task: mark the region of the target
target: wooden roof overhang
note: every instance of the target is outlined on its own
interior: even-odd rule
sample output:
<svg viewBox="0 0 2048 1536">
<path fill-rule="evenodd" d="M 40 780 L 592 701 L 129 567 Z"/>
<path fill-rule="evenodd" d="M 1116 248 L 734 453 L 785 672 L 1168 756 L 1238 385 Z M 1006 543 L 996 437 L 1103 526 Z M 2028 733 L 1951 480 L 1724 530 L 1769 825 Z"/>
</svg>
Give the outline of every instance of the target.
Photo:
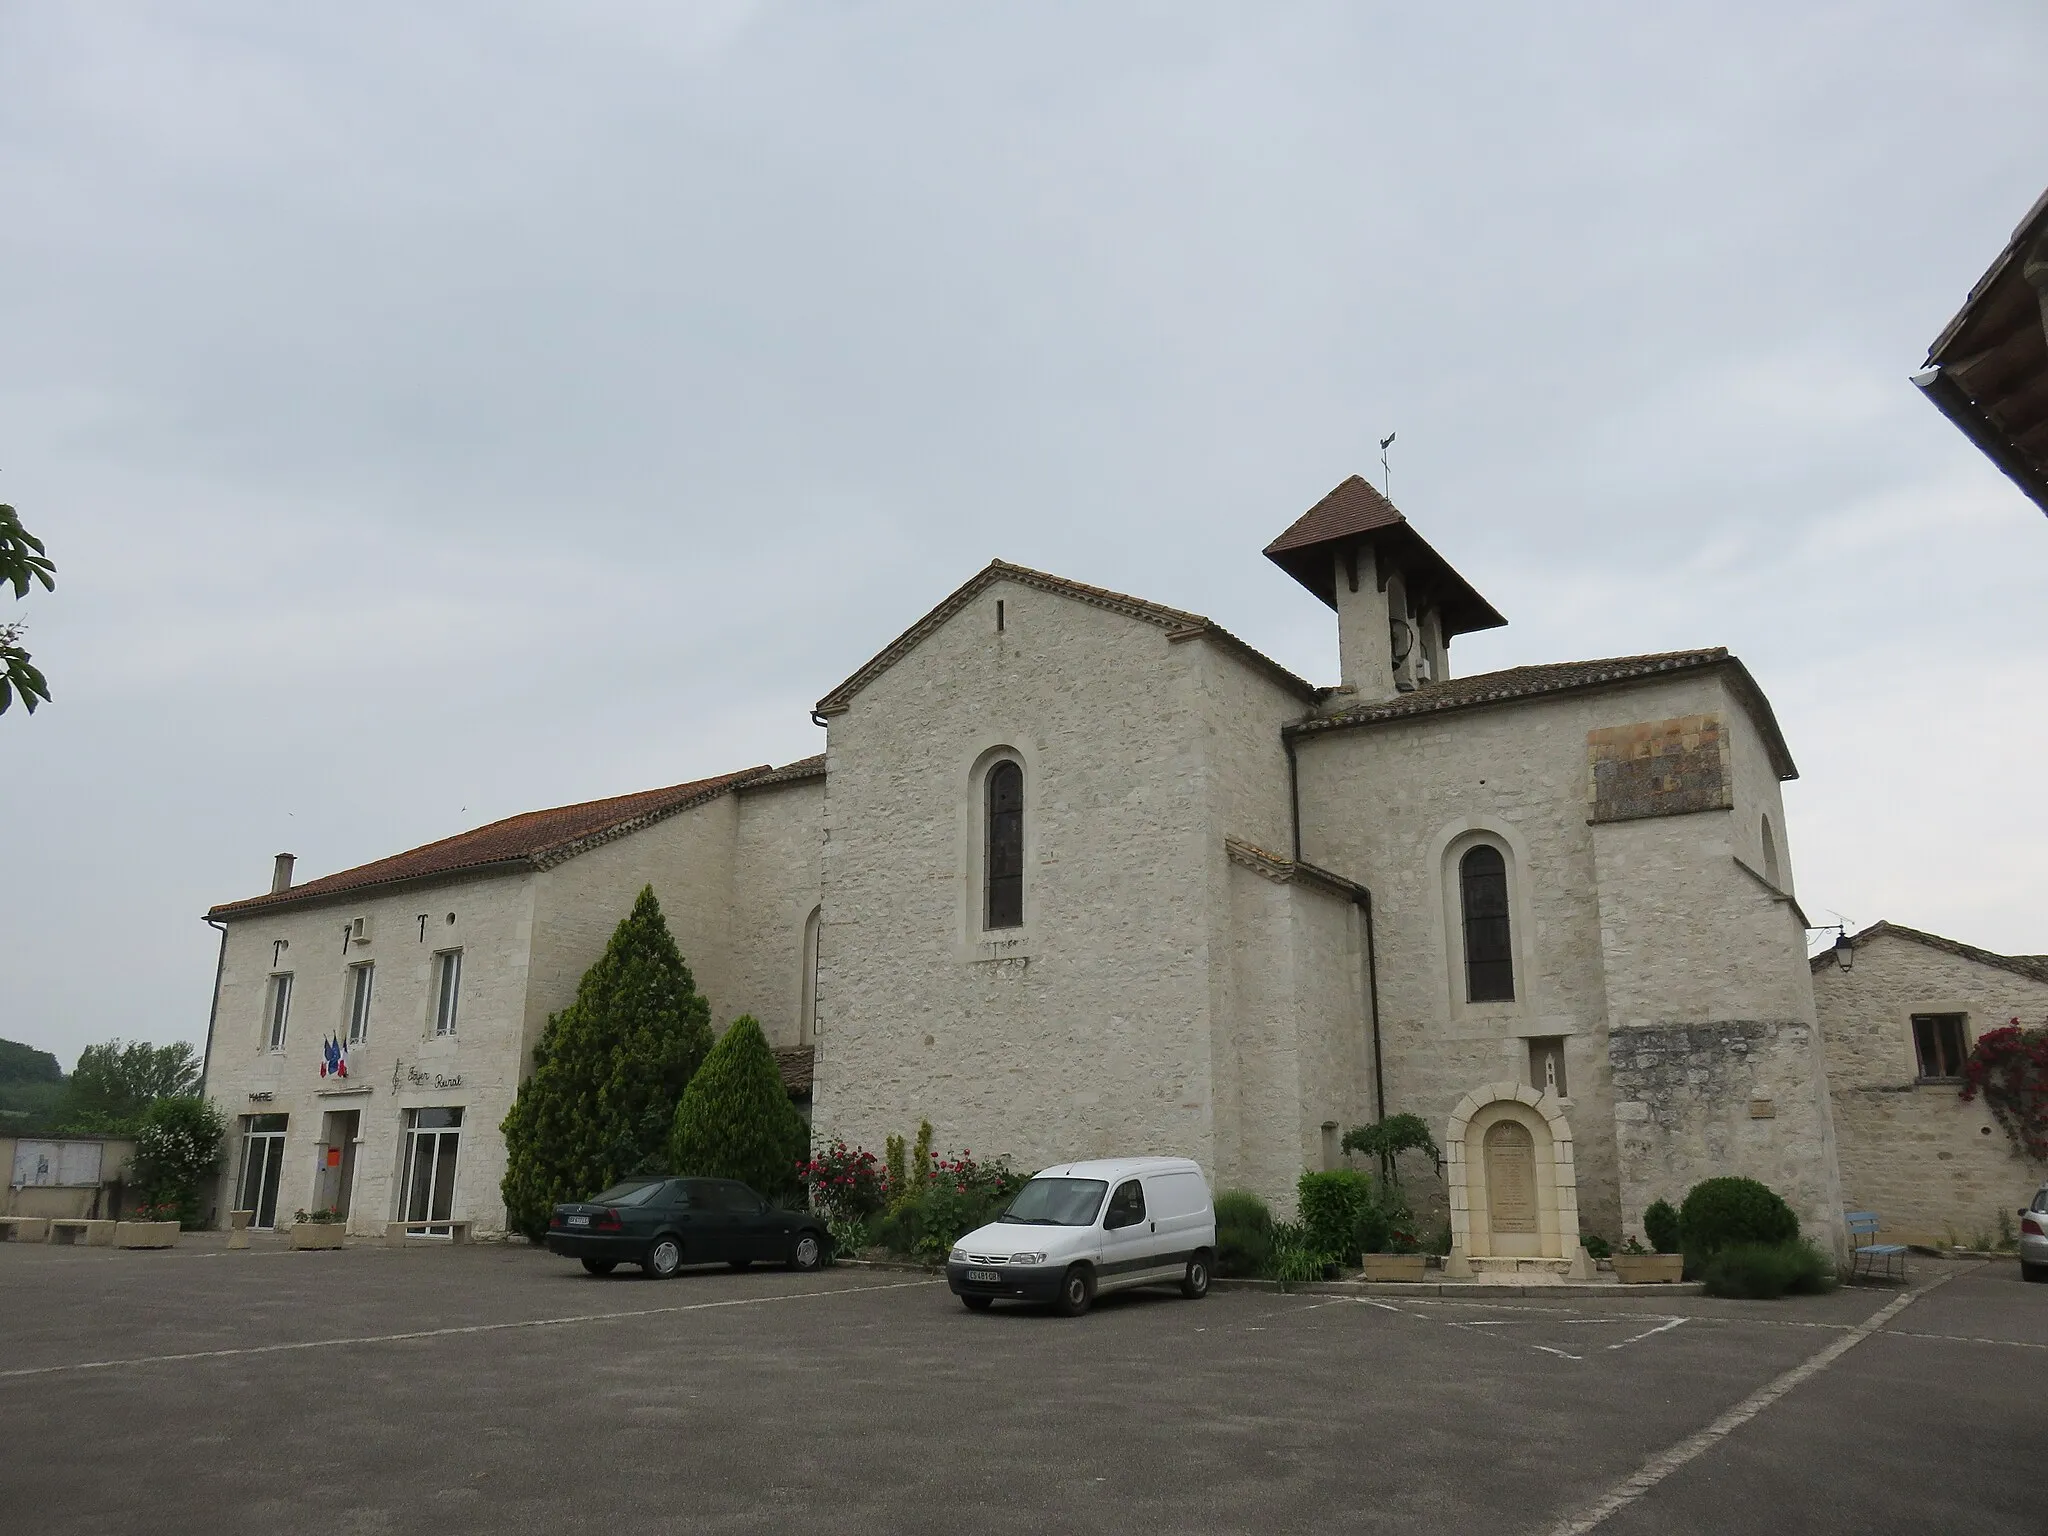
<svg viewBox="0 0 2048 1536">
<path fill-rule="evenodd" d="M 2014 232 L 2010 242 L 1972 290 L 1963 307 L 1929 348 L 1925 368 L 1912 382 L 2044 511 L 2048 513 L 2048 193 L 2043 194 Z"/>
</svg>

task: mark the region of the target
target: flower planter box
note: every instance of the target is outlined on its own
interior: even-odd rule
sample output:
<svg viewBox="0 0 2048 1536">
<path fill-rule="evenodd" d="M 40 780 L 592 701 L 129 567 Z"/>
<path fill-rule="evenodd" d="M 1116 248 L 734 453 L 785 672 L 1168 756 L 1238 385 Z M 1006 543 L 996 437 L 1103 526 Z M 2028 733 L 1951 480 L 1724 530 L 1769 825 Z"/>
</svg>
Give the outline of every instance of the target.
<svg viewBox="0 0 2048 1536">
<path fill-rule="evenodd" d="M 291 1245 L 294 1250 L 338 1249 L 344 1246 L 345 1224 L 340 1222 L 296 1222 L 290 1227 Z"/>
<path fill-rule="evenodd" d="M 1368 1254 L 1363 1256 L 1363 1279 L 1370 1282 L 1396 1282 L 1419 1283 L 1425 1279 L 1427 1256 L 1422 1254 L 1402 1255 Z"/>
<path fill-rule="evenodd" d="M 1617 1253 L 1612 1256 L 1611 1262 L 1618 1281 L 1623 1284 L 1678 1283 L 1682 1278 L 1683 1258 L 1681 1254 L 1644 1254 L 1634 1255 Z"/>
<path fill-rule="evenodd" d="M 120 1221 L 114 1225 L 113 1247 L 129 1249 L 152 1249 L 169 1248 L 175 1245 L 180 1229 L 178 1221 Z"/>
</svg>

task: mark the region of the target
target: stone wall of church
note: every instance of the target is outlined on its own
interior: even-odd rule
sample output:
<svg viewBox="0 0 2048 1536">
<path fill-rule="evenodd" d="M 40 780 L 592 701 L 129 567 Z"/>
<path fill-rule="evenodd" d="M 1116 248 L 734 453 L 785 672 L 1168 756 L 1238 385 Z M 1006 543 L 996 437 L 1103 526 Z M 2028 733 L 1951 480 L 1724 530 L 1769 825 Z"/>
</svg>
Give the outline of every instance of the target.
<svg viewBox="0 0 2048 1536">
<path fill-rule="evenodd" d="M 810 1043 L 802 1038 L 805 926 L 820 902 L 819 855 L 825 794 L 823 777 L 738 792 L 737 845 L 732 900 L 730 998 L 715 1000 L 731 1010 L 727 1017 L 749 1012 L 758 1019 L 772 1046 L 793 1046 Z"/>
<path fill-rule="evenodd" d="M 584 972 L 596 961 L 643 887 L 651 885 L 697 988 L 710 1002 L 714 1027 L 721 1029 L 743 1010 L 736 995 L 732 937 L 739 806 L 729 792 L 579 855 L 541 874 L 536 900 L 531 986 L 528 999 L 526 1054 L 528 1059 L 548 1016 L 571 1003 Z"/>
<path fill-rule="evenodd" d="M 1284 1218 L 1296 1209 L 1296 1180 L 1303 1169 L 1335 1166 L 1335 1142 L 1343 1130 L 1369 1117 L 1370 1047 L 1366 1025 L 1359 920 L 1353 902 L 1316 884 L 1231 861 L 1232 1000 L 1225 1054 L 1219 1058 L 1219 1082 L 1235 1082 L 1229 1121 L 1221 1112 L 1225 1099 L 1220 1090 L 1218 1125 L 1236 1130 L 1235 1137 L 1219 1136 L 1217 1187 L 1250 1189 L 1268 1200 Z"/>
<path fill-rule="evenodd" d="M 1639 1231 L 1642 1207 L 1661 1194 L 1674 1199 L 1708 1173 L 1748 1175 L 1766 1182 L 1786 1198 L 1809 1231 L 1834 1246 L 1841 1240 L 1840 1197 L 1831 1113 L 1801 924 L 1790 905 L 1738 862 L 1734 845 L 1759 812 L 1740 805 L 1731 810 L 1600 824 L 1593 829 L 1615 1082 L 1614 1116 L 1621 1142 L 1621 1222 Z M 1769 1109 L 1769 1118 L 1753 1117 L 1751 1097 Z M 1620 1069 L 1625 1061 L 1639 1064 L 1625 1081 Z"/>
<path fill-rule="evenodd" d="M 1878 935 L 1857 946 L 1852 970 L 1844 974 L 1830 958 L 1814 969 L 1813 982 L 1835 1116 L 1844 1203 L 1851 1209 L 1876 1211 L 1894 1240 L 1943 1243 L 1997 1233 L 1999 1212 L 2011 1217 L 2048 1175 L 2048 1167 L 2019 1154 L 1980 1099 L 1965 1104 L 1955 1082 L 1920 1080 L 1911 1023 L 1912 1014 L 1965 1014 L 1965 1044 L 2017 1017 L 2030 1026 L 2048 1020 L 2048 984 L 1894 935 Z"/>
<path fill-rule="evenodd" d="M 521 1080 L 535 877 L 516 873 L 445 882 L 424 888 L 352 893 L 329 902 L 236 918 L 229 923 L 204 1089 L 230 1123 L 230 1140 L 216 1204 L 222 1226 L 231 1210 L 242 1157 L 241 1116 L 286 1114 L 283 1170 L 277 1203 L 281 1221 L 317 1203 L 317 1152 L 329 1112 L 359 1112 L 349 1230 L 374 1235 L 398 1215 L 405 1111 L 424 1107 L 461 1107 L 464 1115 L 453 1210 L 484 1234 L 502 1230 L 503 1147 L 497 1131 Z M 351 965 L 375 964 L 368 1040 L 349 1051 L 346 1080 L 321 1077 L 322 1046 L 330 1036 L 346 1038 Z M 457 1030 L 451 1038 L 434 1036 L 436 953 L 457 947 L 463 951 Z M 272 976 L 283 971 L 294 977 L 284 1050 L 269 1050 L 267 1007 Z M 370 919 L 370 943 L 344 944 L 343 928 L 357 915 Z"/>
<path fill-rule="evenodd" d="M 1637 684 L 1397 721 L 1304 739 L 1299 750 L 1305 859 L 1373 889 L 1389 1113 L 1420 1113 L 1441 1137 L 1457 1099 L 1478 1084 L 1531 1081 L 1530 1039 L 1562 1037 L 1567 1090 L 1561 1107 L 1573 1132 L 1582 1228 L 1614 1239 L 1623 1231 L 1624 1205 L 1608 1037 L 1611 1019 L 1688 1017 L 1655 1000 L 1685 993 L 1685 977 L 1746 972 L 1703 1018 L 1811 1018 L 1811 1001 L 1794 1007 L 1803 966 L 1793 919 L 1731 859 L 1733 820 L 1769 815 L 1782 830 L 1782 807 L 1756 725 L 1717 674 L 1699 671 Z M 1592 826 L 1591 732 L 1705 716 L 1717 719 L 1731 765 L 1733 809 Z M 1477 840 L 1499 846 L 1508 865 L 1516 981 L 1514 1001 L 1476 1005 L 1465 1000 L 1456 861 Z M 1741 966 L 1731 967 L 1719 937 L 1693 926 L 1697 910 L 1737 902 L 1752 919 L 1777 925 Z M 1675 861 L 1633 869 L 1625 856 L 1640 843 L 1658 843 Z M 1632 927 L 1636 914 L 1667 924 L 1668 953 Z M 1608 869 L 1596 857 L 1596 830 L 1610 837 Z M 1708 843 L 1718 845 L 1718 864 L 1700 861 Z"/>
<path fill-rule="evenodd" d="M 1011 1156 L 1024 1168 L 1086 1156 L 1139 1151 L 1191 1155 L 1213 1170 L 1211 964 L 1214 837 L 1204 813 L 1201 642 L 1173 644 L 1156 625 L 1018 583 L 998 582 L 929 634 L 831 719 L 823 854 L 819 1061 L 813 1123 L 870 1149 L 930 1118 L 941 1146 Z M 995 752 L 1013 753 L 1024 766 L 1025 926 L 986 932 L 978 863 L 983 821 L 980 779 Z"/>
<path fill-rule="evenodd" d="M 1786 1197 L 1808 1234 L 1829 1247 L 1840 1247 L 1839 1190 L 1834 1181 L 1827 1104 L 1815 1095 L 1815 1030 L 1807 1019 L 1726 1020 L 1709 1023 L 1633 1023 L 1615 1027 L 1608 1040 L 1615 1090 L 1624 1231 L 1641 1236 L 1643 1209 L 1660 1197 L 1677 1206 L 1691 1186 L 1709 1177 L 1737 1174 L 1757 1179 Z"/>
</svg>

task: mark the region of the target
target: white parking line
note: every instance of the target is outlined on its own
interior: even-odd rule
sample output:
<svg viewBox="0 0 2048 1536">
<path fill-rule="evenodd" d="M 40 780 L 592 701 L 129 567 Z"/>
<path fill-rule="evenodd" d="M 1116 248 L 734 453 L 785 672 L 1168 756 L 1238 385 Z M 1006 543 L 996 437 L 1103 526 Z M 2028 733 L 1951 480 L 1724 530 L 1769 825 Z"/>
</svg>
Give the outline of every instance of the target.
<svg viewBox="0 0 2048 1536">
<path fill-rule="evenodd" d="M 1803 1382 L 1820 1373 L 1856 1345 L 1880 1330 L 1916 1298 L 1946 1283 L 1952 1275 L 1946 1273 L 1922 1289 L 1901 1294 L 1842 1337 L 1834 1341 L 1801 1364 L 1779 1375 L 1703 1428 L 1649 1459 L 1633 1474 L 1584 1511 L 1561 1520 L 1546 1529 L 1545 1536 L 1583 1536 L 1638 1499 L 1679 1468 L 1700 1456 Z"/>
<path fill-rule="evenodd" d="M 619 1311 L 426 1329 L 372 1336 L 334 1338 L 0 1370 L 0 1380 L 109 1369 L 123 1367 L 407 1341 L 599 1322 L 891 1290 L 939 1283 L 923 1279 L 878 1285 L 850 1286 L 811 1292 L 776 1294 Z"/>
<path fill-rule="evenodd" d="M 1651 1337 L 1675 1329 L 1689 1320 L 1681 1315 L 1666 1320 L 1659 1325 L 1617 1343 L 1606 1346 L 1609 1351 L 1622 1349 Z"/>
</svg>

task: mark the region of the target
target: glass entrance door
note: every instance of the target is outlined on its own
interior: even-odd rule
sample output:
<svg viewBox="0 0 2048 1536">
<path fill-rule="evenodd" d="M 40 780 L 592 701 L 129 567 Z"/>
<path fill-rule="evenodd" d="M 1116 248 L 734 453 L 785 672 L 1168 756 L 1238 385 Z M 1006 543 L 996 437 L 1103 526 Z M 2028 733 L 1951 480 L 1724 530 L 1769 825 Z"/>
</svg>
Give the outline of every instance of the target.
<svg viewBox="0 0 2048 1536">
<path fill-rule="evenodd" d="M 428 1223 L 427 1236 L 451 1236 L 452 1201 L 463 1111 L 461 1107 L 408 1110 L 406 1116 L 406 1138 L 401 1220 L 411 1223 Z"/>
<path fill-rule="evenodd" d="M 279 1114 L 244 1117 L 245 1130 L 241 1177 L 235 1209 L 253 1212 L 250 1226 L 262 1229 L 274 1228 L 284 1152 L 285 1133 L 288 1116 Z"/>
</svg>

